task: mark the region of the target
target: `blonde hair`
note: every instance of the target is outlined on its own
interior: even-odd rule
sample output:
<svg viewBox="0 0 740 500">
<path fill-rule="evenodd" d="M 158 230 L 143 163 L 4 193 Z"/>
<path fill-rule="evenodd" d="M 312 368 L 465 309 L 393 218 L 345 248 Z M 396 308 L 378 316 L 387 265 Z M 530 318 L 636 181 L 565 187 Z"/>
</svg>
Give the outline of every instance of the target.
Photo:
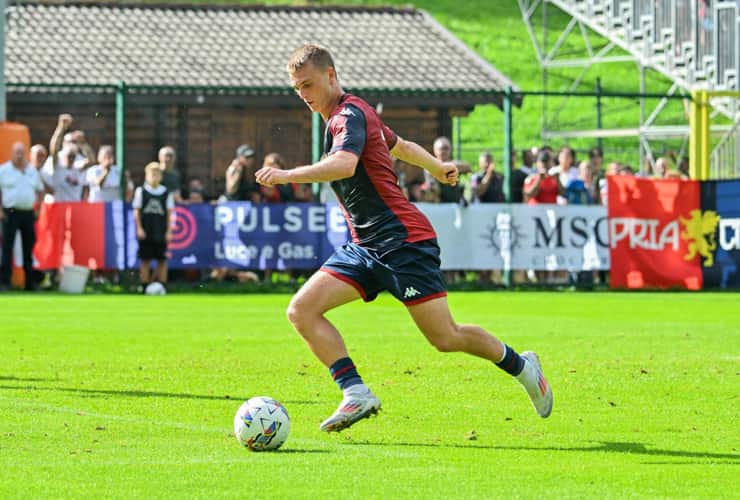
<svg viewBox="0 0 740 500">
<path fill-rule="evenodd" d="M 146 174 L 147 173 L 157 173 L 161 174 L 162 172 L 162 167 L 160 163 L 158 162 L 151 162 L 146 165 L 144 169 Z"/>
<path fill-rule="evenodd" d="M 325 69 L 330 67 L 336 69 L 331 55 L 327 49 L 321 46 L 313 44 L 308 44 L 293 51 L 287 64 L 287 69 L 289 73 L 293 73 L 309 64 L 311 64 L 320 69 Z"/>
</svg>

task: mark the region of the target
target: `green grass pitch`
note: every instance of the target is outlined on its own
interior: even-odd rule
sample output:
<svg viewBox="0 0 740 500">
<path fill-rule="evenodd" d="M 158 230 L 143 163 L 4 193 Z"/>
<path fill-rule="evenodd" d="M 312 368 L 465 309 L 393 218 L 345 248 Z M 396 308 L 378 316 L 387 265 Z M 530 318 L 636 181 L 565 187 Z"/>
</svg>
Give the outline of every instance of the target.
<svg viewBox="0 0 740 500">
<path fill-rule="evenodd" d="M 386 295 L 369 305 L 355 303 L 329 314 L 343 333 L 362 375 L 384 402 L 381 414 L 337 435 L 321 434 L 317 424 L 334 410 L 340 396 L 325 370 L 311 355 L 284 318 L 289 295 L 172 295 L 164 297 L 4 295 L 0 314 L 0 497 L 167 498 L 255 497 L 260 498 L 730 497 L 736 495 L 740 464 L 740 312 L 737 295 L 701 293 L 452 293 L 450 300 L 457 321 L 480 323 L 520 350 L 536 349 L 555 391 L 553 416 L 541 420 L 516 382 L 489 363 L 460 354 L 438 354 L 414 328 L 403 307 Z M 284 402 L 292 418 L 291 434 L 283 449 L 274 453 L 252 453 L 240 447 L 232 435 L 232 416 L 244 398 L 266 394 Z"/>
</svg>

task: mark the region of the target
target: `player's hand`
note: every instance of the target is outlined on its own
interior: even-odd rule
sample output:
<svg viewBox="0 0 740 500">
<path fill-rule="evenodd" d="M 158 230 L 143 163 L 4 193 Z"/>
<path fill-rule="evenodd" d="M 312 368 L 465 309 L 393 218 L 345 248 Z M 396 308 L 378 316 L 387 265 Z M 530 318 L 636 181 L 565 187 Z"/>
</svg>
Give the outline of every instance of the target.
<svg viewBox="0 0 740 500">
<path fill-rule="evenodd" d="M 289 182 L 288 178 L 288 174 L 286 171 L 272 167 L 263 167 L 256 172 L 255 176 L 258 183 L 264 186 L 271 187 L 277 184 L 285 184 Z"/>
<path fill-rule="evenodd" d="M 458 182 L 459 174 L 458 167 L 452 162 L 442 162 L 442 169 L 433 175 L 440 183 L 444 184 L 448 184 L 452 186 L 456 186 Z"/>
<path fill-rule="evenodd" d="M 0 210 L 0 221 L 3 221 L 5 218 L 5 214 L 3 209 L 1 207 Z"/>
<path fill-rule="evenodd" d="M 136 235 L 137 233 L 137 238 L 140 240 L 144 240 L 146 237 L 146 233 L 143 228 L 137 228 Z"/>
<path fill-rule="evenodd" d="M 170 243 L 172 239 L 172 231 L 170 230 L 168 230 L 165 235 L 165 241 L 168 243 Z"/>
</svg>

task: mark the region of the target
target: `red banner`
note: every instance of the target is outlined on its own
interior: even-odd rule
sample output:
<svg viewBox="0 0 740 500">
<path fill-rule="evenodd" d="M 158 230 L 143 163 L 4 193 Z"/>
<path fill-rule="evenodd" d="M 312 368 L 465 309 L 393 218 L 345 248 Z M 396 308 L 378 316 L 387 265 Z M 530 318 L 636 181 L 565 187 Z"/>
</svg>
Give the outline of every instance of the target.
<svg viewBox="0 0 740 500">
<path fill-rule="evenodd" d="M 683 288 L 695 290 L 702 288 L 702 274 L 699 256 L 689 250 L 690 237 L 684 229 L 687 220 L 693 217 L 692 212 L 700 211 L 700 182 L 694 181 L 645 179 L 631 176 L 609 176 L 608 181 L 608 207 L 610 234 L 611 288 Z"/>
<path fill-rule="evenodd" d="M 34 251 L 38 269 L 55 269 L 63 265 L 75 264 L 95 269 L 104 267 L 104 242 L 105 204 L 101 203 L 63 203 L 43 204 L 41 212 L 36 224 L 36 230 L 37 240 Z"/>
</svg>

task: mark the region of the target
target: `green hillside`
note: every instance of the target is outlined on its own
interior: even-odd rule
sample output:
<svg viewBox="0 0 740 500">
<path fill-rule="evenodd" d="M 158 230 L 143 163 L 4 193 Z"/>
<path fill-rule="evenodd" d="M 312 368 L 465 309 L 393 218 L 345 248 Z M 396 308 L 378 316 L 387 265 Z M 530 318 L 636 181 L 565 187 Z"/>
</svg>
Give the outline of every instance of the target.
<svg viewBox="0 0 740 500">
<path fill-rule="evenodd" d="M 268 1 L 261 2 L 241 1 L 248 4 L 329 5 L 379 5 L 414 6 L 430 13 L 444 26 L 510 78 L 523 90 L 543 90 L 542 72 L 537 60 L 535 50 L 526 30 L 517 2 L 513 0 L 494 1 L 490 0 L 425 0 L 413 3 L 400 0 Z M 474 162 L 482 149 L 492 149 L 500 163 L 503 138 L 503 113 L 493 105 L 479 107 L 461 122 L 461 135 L 464 158 Z M 635 63 L 619 63 L 592 67 L 584 76 L 581 90 L 594 89 L 599 76 L 604 92 L 639 92 L 639 72 Z M 547 102 L 549 113 L 561 106 L 563 111 L 556 123 L 550 125 L 551 129 L 565 130 L 596 128 L 595 98 L 571 98 L 566 101 L 550 97 Z M 543 143 L 539 132 L 542 128 L 543 102 L 541 97 L 526 97 L 523 107 L 515 111 L 514 124 L 514 146 L 519 149 Z M 603 128 L 637 127 L 639 123 L 639 99 L 603 99 Z M 629 162 L 636 166 L 638 155 L 638 139 L 606 139 L 604 143 L 608 160 L 614 158 Z M 549 72 L 548 90 L 567 90 L 581 70 L 577 68 Z M 550 27 L 549 46 L 553 42 L 569 19 L 551 6 L 548 11 Z M 559 54 L 584 55 L 582 39 L 576 28 L 563 46 Z M 670 85 L 669 81 L 656 73 L 647 73 L 647 92 L 664 92 Z M 665 118 L 677 117 L 679 123 L 686 120 L 680 101 L 674 101 L 667 105 Z M 595 139 L 567 141 L 581 151 L 596 144 Z M 667 147 L 677 150 L 686 145 L 679 140 L 657 146 L 656 154 L 660 154 Z M 605 45 L 606 41 L 595 35 L 589 38 L 595 50 Z M 567 142 L 554 139 L 549 142 L 555 148 Z M 657 100 L 648 101 L 647 115 L 656 104 Z"/>
</svg>

